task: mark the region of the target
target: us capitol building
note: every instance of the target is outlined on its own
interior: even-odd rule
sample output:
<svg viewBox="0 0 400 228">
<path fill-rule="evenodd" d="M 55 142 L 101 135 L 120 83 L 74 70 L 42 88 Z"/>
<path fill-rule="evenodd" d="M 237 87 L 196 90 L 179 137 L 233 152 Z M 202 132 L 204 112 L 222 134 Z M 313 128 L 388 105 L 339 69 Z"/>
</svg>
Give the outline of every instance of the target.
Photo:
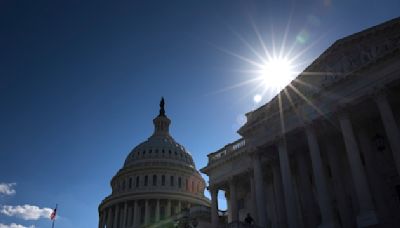
<svg viewBox="0 0 400 228">
<path fill-rule="evenodd" d="M 241 138 L 208 155 L 208 165 L 200 170 L 209 176 L 209 188 L 211 195 L 211 212 L 212 228 L 227 227 L 249 227 L 242 223 L 248 212 L 254 219 L 257 227 L 287 228 L 350 228 L 354 227 L 395 228 L 400 227 L 400 32 L 400 17 L 338 40 L 323 53 L 294 80 L 269 102 L 255 110 L 246 114 L 247 121 L 238 131 Z M 228 221 L 224 222 L 224 217 L 219 210 L 217 193 L 224 190 L 228 206 Z"/>
<path fill-rule="evenodd" d="M 99 207 L 99 228 L 127 228 L 150 227 L 170 227 L 174 223 L 174 219 L 186 208 L 193 210 L 197 208 L 197 211 L 207 211 L 209 208 L 209 200 L 204 196 L 205 182 L 197 170 L 190 154 L 184 147 L 175 141 L 169 133 L 170 119 L 166 116 L 164 108 L 164 99 L 161 100 L 159 114 L 153 121 L 155 129 L 153 135 L 133 149 L 126 158 L 124 165 L 111 180 L 112 193 L 102 201 Z"/>
<path fill-rule="evenodd" d="M 99 227 L 115 228 L 136 227 L 156 224 L 177 213 L 184 207 L 212 207 L 208 212 L 209 226 L 205 223 L 199 227 L 222 228 L 256 227 L 261 228 L 349 228 L 357 227 L 394 228 L 400 227 L 400 24 L 400 17 L 338 40 L 270 101 L 257 109 L 246 114 L 247 121 L 238 131 L 241 138 L 208 155 L 208 165 L 200 170 L 209 177 L 210 204 L 203 194 L 205 183 L 196 170 L 191 155 L 168 134 L 170 121 L 166 116 L 162 104 L 160 115 L 154 119 L 155 132 L 149 139 L 136 147 L 128 156 L 123 167 L 111 181 L 112 194 L 99 205 Z M 227 203 L 227 211 L 220 211 L 218 205 L 218 192 L 224 191 Z M 250 226 L 243 223 L 248 213 L 254 220 L 254 224 Z"/>
</svg>

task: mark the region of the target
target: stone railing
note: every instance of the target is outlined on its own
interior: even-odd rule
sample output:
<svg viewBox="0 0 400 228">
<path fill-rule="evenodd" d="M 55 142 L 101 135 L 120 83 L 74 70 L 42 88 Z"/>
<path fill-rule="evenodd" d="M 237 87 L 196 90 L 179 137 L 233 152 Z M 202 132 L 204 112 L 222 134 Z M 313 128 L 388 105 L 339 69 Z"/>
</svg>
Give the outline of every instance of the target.
<svg viewBox="0 0 400 228">
<path fill-rule="evenodd" d="M 208 216 L 211 212 L 210 206 L 209 208 L 208 206 L 196 205 L 198 206 L 194 206 L 190 208 L 190 214 L 208 214 Z"/>
<path fill-rule="evenodd" d="M 240 150 L 246 146 L 246 144 L 245 139 L 242 138 L 238 140 L 225 146 L 221 149 L 216 152 L 212 153 L 208 155 L 208 163 L 210 164 L 216 161 L 232 154 Z"/>
</svg>

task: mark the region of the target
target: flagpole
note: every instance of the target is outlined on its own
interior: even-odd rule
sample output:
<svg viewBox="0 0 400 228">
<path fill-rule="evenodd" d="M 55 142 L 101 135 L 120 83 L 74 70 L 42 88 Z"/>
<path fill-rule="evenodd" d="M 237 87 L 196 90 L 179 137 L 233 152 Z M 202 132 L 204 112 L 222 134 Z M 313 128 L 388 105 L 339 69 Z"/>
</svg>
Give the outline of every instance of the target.
<svg viewBox="0 0 400 228">
<path fill-rule="evenodd" d="M 52 228 L 54 228 L 55 220 L 55 216 L 54 219 L 52 221 Z M 55 210 L 57 211 L 58 204 L 56 204 Z"/>
</svg>

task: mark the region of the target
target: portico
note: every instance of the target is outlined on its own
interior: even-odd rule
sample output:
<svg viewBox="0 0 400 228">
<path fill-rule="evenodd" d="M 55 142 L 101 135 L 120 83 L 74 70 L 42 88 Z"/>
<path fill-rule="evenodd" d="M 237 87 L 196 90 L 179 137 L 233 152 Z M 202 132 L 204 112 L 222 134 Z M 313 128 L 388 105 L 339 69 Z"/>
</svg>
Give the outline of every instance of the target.
<svg viewBox="0 0 400 228">
<path fill-rule="evenodd" d="M 242 138 L 209 155 L 209 162 L 201 171 L 209 176 L 210 184 L 214 193 L 220 189 L 230 191 L 228 212 L 230 217 L 229 222 L 244 221 L 243 213 L 250 213 L 255 220 L 256 225 L 262 227 L 286 227 L 290 228 L 327 227 L 399 227 L 400 222 L 396 215 L 400 214 L 400 109 L 400 44 L 389 41 L 400 37 L 400 18 L 343 39 L 337 42 L 308 67 L 304 72 L 325 72 L 325 66 L 336 66 L 335 74 L 327 75 L 316 75 L 302 74 L 268 103 L 253 111 L 246 114 L 248 120 L 238 131 Z M 363 44 L 364 52 L 378 51 L 367 60 L 358 55 L 353 45 Z M 217 213 L 217 205 L 212 216 L 214 228 L 221 226 L 221 218 Z M 387 42 L 391 48 L 381 48 L 381 42 Z M 239 194 L 240 187 L 251 194 Z M 345 57 L 337 58 L 339 52 Z M 212 206 L 217 198 L 212 197 Z M 240 201 L 249 202 L 241 204 L 237 205 Z"/>
</svg>

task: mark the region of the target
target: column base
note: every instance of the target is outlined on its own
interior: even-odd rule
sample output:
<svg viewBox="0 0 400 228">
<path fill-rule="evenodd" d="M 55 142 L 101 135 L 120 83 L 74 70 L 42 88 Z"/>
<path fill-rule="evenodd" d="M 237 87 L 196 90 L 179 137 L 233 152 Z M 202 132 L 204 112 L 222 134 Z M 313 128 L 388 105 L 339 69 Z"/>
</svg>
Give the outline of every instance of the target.
<svg viewBox="0 0 400 228">
<path fill-rule="evenodd" d="M 357 217 L 357 227 L 360 228 L 367 227 L 378 224 L 378 218 L 376 214 L 375 210 L 371 210 L 369 211 L 365 211 L 360 213 Z"/>
</svg>

